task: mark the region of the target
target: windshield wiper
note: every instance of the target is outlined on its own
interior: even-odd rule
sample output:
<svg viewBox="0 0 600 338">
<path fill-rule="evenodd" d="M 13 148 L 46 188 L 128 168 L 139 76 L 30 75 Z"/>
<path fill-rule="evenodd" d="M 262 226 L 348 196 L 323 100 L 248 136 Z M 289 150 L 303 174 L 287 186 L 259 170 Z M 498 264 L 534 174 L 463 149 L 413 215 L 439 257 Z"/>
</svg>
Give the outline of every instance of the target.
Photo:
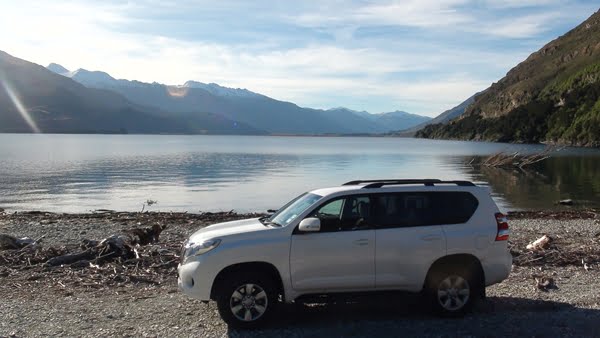
<svg viewBox="0 0 600 338">
<path fill-rule="evenodd" d="M 279 227 L 282 227 L 282 225 L 276 222 L 268 220 L 264 220 L 260 222 L 264 222 L 262 223 L 266 225 L 271 225 Z"/>
<path fill-rule="evenodd" d="M 263 225 L 273 225 L 279 227 L 283 226 L 282 225 L 276 222 L 268 220 L 269 218 L 269 216 L 264 216 L 258 219 Z"/>
</svg>

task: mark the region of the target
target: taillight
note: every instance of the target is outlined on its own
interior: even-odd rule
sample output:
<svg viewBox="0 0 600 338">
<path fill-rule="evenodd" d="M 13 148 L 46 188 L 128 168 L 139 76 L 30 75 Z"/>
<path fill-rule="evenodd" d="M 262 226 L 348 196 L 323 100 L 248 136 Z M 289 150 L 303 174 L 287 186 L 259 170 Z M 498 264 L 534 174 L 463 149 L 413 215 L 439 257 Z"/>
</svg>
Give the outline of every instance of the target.
<svg viewBox="0 0 600 338">
<path fill-rule="evenodd" d="M 497 235 L 495 240 L 498 241 L 503 241 L 508 240 L 509 236 L 509 228 L 507 216 L 501 213 L 496 213 L 495 216 L 497 224 Z"/>
</svg>

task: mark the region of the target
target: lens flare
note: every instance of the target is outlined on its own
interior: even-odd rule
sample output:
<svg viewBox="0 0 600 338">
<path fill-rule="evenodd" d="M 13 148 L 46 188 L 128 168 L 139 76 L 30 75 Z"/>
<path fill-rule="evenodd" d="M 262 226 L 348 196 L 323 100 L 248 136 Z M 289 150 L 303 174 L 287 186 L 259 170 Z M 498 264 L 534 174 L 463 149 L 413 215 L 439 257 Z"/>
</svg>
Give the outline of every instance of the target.
<svg viewBox="0 0 600 338">
<path fill-rule="evenodd" d="M 32 130 L 33 132 L 37 133 L 41 132 L 37 125 L 15 92 L 8 83 L 5 79 L 0 79 L 0 83 L 6 92 L 16 108 L 22 117 Z"/>
</svg>

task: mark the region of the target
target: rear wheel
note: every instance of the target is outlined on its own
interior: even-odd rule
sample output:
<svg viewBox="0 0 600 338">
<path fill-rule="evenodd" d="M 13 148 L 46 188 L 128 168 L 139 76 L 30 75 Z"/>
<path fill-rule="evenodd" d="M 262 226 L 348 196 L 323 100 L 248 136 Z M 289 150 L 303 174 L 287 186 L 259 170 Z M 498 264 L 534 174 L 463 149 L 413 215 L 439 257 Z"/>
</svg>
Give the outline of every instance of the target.
<svg viewBox="0 0 600 338">
<path fill-rule="evenodd" d="M 470 311 L 476 299 L 480 297 L 481 283 L 476 270 L 475 269 L 455 268 L 447 267 L 449 268 L 441 268 L 436 271 L 433 271 L 429 279 L 427 291 L 429 300 L 434 311 L 439 315 L 452 317 L 461 316 Z"/>
<path fill-rule="evenodd" d="M 256 328 L 264 325 L 269 319 L 278 302 L 278 292 L 274 282 L 269 278 L 257 276 L 251 276 L 242 280 L 231 278 L 225 280 L 217 297 L 217 304 L 219 312 L 223 320 L 231 327 L 244 329 L 251 328 Z"/>
</svg>

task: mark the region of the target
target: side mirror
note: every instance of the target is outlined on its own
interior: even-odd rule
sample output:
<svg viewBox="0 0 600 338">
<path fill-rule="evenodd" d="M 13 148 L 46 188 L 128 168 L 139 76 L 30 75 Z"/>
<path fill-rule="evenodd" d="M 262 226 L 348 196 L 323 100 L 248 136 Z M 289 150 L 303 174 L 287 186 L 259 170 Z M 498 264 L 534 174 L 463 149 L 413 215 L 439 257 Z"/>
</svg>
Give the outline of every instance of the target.
<svg viewBox="0 0 600 338">
<path fill-rule="evenodd" d="M 320 219 L 316 218 L 306 218 L 300 222 L 298 230 L 302 232 L 316 232 L 320 231 L 320 227 L 321 227 L 320 223 Z"/>
</svg>

